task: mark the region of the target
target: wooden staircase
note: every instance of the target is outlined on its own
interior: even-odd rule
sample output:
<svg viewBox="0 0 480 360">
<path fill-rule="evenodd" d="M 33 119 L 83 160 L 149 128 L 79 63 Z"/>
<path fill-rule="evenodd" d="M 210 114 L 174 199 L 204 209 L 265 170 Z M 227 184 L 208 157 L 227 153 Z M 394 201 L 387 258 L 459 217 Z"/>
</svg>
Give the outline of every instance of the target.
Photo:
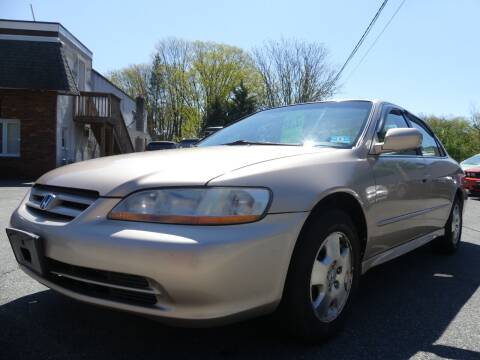
<svg viewBox="0 0 480 360">
<path fill-rule="evenodd" d="M 120 98 L 111 93 L 89 92 L 81 92 L 81 94 L 75 97 L 74 112 L 74 121 L 90 125 L 96 140 L 100 147 L 100 155 L 103 156 L 134 152 L 134 148 L 127 129 L 120 107 Z"/>
</svg>

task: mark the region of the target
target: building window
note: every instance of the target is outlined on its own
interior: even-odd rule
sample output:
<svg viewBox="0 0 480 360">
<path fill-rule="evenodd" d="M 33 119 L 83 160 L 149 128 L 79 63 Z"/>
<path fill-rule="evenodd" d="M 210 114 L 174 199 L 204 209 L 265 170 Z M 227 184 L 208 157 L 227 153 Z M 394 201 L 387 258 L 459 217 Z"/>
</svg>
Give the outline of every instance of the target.
<svg viewBox="0 0 480 360">
<path fill-rule="evenodd" d="M 20 156 L 20 121 L 11 119 L 0 119 L 0 156 Z"/>
</svg>

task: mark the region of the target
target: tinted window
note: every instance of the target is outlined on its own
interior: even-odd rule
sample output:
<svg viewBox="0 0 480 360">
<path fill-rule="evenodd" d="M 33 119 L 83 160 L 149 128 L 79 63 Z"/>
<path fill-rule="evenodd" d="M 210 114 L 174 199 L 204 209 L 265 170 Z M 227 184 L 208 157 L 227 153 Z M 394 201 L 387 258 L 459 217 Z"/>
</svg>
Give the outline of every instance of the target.
<svg viewBox="0 0 480 360">
<path fill-rule="evenodd" d="M 383 142 L 386 134 L 389 129 L 402 128 L 407 128 L 409 127 L 405 119 L 399 110 L 392 110 L 388 113 L 387 113 L 384 119 L 383 125 L 381 129 L 378 133 L 378 141 Z"/>
<path fill-rule="evenodd" d="M 176 148 L 175 144 L 171 143 L 149 143 L 146 148 L 146 150 L 160 150 L 171 149 Z"/>
<path fill-rule="evenodd" d="M 407 128 L 409 127 L 405 119 L 400 110 L 391 110 L 385 115 L 382 127 L 377 133 L 378 141 L 383 142 L 386 134 L 389 129 L 402 128 Z M 416 150 L 405 150 L 407 151 L 398 152 L 386 153 L 392 155 L 392 154 L 401 155 L 417 155 Z"/>
<path fill-rule="evenodd" d="M 183 140 L 178 143 L 178 147 L 183 148 L 193 147 L 198 141 L 199 140 L 195 140 L 191 139 L 193 140 Z"/>
<path fill-rule="evenodd" d="M 410 115 L 408 115 L 410 122 L 411 120 L 412 127 L 420 131 L 423 137 L 421 149 L 422 156 L 441 156 L 441 152 L 435 139 L 423 124 L 420 120 Z"/>
<path fill-rule="evenodd" d="M 372 103 L 365 101 L 345 101 L 343 102 L 328 102 L 290 106 L 263 111 L 246 118 L 212 135 L 200 143 L 199 146 L 209 146 L 226 144 L 242 140 L 251 142 L 270 143 L 290 145 L 326 146 L 346 148 L 352 147 L 359 136 L 371 111 Z"/>
</svg>

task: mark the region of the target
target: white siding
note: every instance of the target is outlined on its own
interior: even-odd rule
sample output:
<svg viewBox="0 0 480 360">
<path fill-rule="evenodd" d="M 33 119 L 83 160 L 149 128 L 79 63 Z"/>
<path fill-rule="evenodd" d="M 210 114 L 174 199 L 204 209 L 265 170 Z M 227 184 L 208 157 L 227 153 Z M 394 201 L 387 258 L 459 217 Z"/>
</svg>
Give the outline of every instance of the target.
<svg viewBox="0 0 480 360">
<path fill-rule="evenodd" d="M 121 99 L 120 103 L 122 114 L 128 130 L 132 143 L 136 149 L 136 151 L 144 151 L 144 145 L 140 146 L 135 144 L 145 144 L 146 141 L 149 141 L 149 136 L 147 135 L 146 122 L 146 114 L 144 114 L 143 120 L 143 132 L 137 130 L 135 114 L 136 112 L 136 101 L 127 95 L 94 70 L 92 72 L 92 91 L 99 92 L 112 93 Z"/>
<path fill-rule="evenodd" d="M 86 160 L 99 156 L 99 147 L 93 135 L 88 129 L 88 125 L 75 123 L 73 120 L 73 112 L 75 97 L 66 95 L 57 95 L 57 126 L 56 130 L 57 150 L 57 166 L 79 161 Z M 63 41 L 62 45 L 66 60 L 77 86 L 80 91 L 92 91 L 92 83 L 91 79 L 92 73 L 92 59 L 87 56 L 85 52 L 75 46 L 71 42 Z M 78 78 L 81 74 L 85 76 L 83 81 Z"/>
</svg>

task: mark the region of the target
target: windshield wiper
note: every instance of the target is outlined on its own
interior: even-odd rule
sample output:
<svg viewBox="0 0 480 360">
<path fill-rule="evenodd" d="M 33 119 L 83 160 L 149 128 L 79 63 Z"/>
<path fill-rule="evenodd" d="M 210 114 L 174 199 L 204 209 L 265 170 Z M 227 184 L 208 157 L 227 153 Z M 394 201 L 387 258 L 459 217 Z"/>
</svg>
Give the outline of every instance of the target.
<svg viewBox="0 0 480 360">
<path fill-rule="evenodd" d="M 232 142 L 221 144 L 224 145 L 267 145 L 294 146 L 301 146 L 298 144 L 276 143 L 270 142 L 259 142 L 243 140 L 237 140 Z"/>
</svg>

